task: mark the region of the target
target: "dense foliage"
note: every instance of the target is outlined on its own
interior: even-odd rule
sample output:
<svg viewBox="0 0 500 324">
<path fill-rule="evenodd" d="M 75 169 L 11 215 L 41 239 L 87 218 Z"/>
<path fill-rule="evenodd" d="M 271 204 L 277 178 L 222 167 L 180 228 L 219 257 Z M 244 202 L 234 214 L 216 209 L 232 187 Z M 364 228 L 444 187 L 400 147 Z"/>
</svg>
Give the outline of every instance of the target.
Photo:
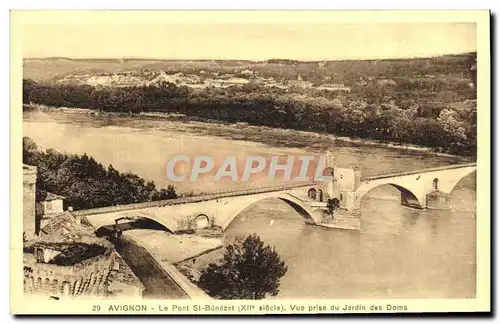
<svg viewBox="0 0 500 324">
<path fill-rule="evenodd" d="M 211 296 L 220 299 L 263 299 L 267 295 L 276 296 L 279 291 L 280 279 L 287 273 L 287 267 L 281 259 L 275 249 L 263 243 L 257 235 L 251 235 L 246 237 L 243 241 L 239 240 L 234 244 L 227 246 L 222 260 L 217 263 L 210 263 L 207 267 L 202 270 L 198 285 L 203 289 Z"/>
<path fill-rule="evenodd" d="M 120 173 L 110 165 L 107 169 L 88 155 L 73 155 L 63 154 L 51 149 L 44 151 L 40 150 L 30 138 L 23 137 L 23 163 L 37 167 L 37 179 L 36 188 L 37 200 L 42 200 L 45 192 L 51 192 L 66 197 L 65 202 L 75 210 L 134 203 L 173 198 L 177 197 L 174 187 L 170 186 L 166 189 L 157 190 L 153 181 L 147 182 L 143 179 L 131 173 Z"/>
</svg>

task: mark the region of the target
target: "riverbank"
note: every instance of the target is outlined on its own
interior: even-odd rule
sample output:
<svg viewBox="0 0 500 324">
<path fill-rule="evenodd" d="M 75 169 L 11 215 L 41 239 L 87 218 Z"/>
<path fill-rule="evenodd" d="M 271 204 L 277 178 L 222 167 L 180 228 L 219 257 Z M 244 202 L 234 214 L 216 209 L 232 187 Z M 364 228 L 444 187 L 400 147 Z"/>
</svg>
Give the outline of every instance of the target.
<svg viewBox="0 0 500 324">
<path fill-rule="evenodd" d="M 224 250 L 225 245 L 229 243 L 223 242 L 224 246 L 220 246 L 216 248 L 207 250 L 197 255 L 185 260 L 183 260 L 174 264 L 181 273 L 193 283 L 197 284 L 201 274 L 202 269 L 206 268 L 210 263 L 215 263 L 219 260 L 223 258 Z"/>
<path fill-rule="evenodd" d="M 162 231 L 141 229 L 143 230 L 131 230 L 126 232 L 127 238 L 138 244 L 142 247 L 158 261 L 158 263 L 168 271 L 169 275 L 173 277 L 177 283 L 183 282 L 183 287 L 191 287 L 192 293 L 201 293 L 192 287 L 196 285 L 199 277 L 200 271 L 210 263 L 215 261 L 222 257 L 223 246 L 225 243 L 223 237 L 213 238 L 203 237 L 199 235 L 177 234 L 170 234 Z"/>
<path fill-rule="evenodd" d="M 387 141 L 337 136 L 329 134 L 261 126 L 255 126 L 244 123 L 228 123 L 222 121 L 171 113 L 146 113 L 132 114 L 112 112 L 99 112 L 91 109 L 73 108 L 60 108 L 37 105 L 25 110 L 24 118 L 29 120 L 29 114 L 48 114 L 46 119 L 61 122 L 85 123 L 92 122 L 99 127 L 111 126 L 141 128 L 159 127 L 165 130 L 173 130 L 196 136 L 208 135 L 221 137 L 232 140 L 241 140 L 261 143 L 275 147 L 297 148 L 320 152 L 325 145 L 330 145 L 334 147 L 366 147 L 383 148 L 414 155 L 428 155 L 453 159 L 457 162 L 469 162 L 474 161 L 475 157 L 456 155 L 440 152 L 440 148 L 432 148 L 409 144 L 405 144 Z M 179 130 L 178 123 L 182 123 L 185 127 Z"/>
<path fill-rule="evenodd" d="M 173 264 L 179 263 L 194 258 L 208 251 L 220 248 L 223 243 L 223 238 L 208 238 L 193 234 L 171 234 L 164 231 L 141 229 L 126 231 L 128 237 L 132 238 L 146 248 L 151 253 L 161 260 L 167 260 Z"/>
<path fill-rule="evenodd" d="M 209 299 L 209 297 L 199 288 L 190 281 L 177 269 L 172 265 L 170 261 L 160 259 L 153 253 L 149 249 L 145 248 L 143 242 L 137 242 L 132 236 L 124 235 L 115 242 L 116 249 L 141 281 L 145 287 L 144 298 L 179 299 Z"/>
</svg>

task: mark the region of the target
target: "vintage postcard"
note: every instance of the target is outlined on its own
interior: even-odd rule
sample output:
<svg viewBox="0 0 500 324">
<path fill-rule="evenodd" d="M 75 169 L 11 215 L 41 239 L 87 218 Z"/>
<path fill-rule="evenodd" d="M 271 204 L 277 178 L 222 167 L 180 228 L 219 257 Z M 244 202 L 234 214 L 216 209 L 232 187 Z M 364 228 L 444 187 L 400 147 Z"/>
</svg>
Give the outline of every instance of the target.
<svg viewBox="0 0 500 324">
<path fill-rule="evenodd" d="M 166 314 L 221 315 L 464 312 L 490 312 L 490 12 L 480 11 L 11 11 L 11 244 L 10 275 L 11 313 L 16 314 Z"/>
</svg>

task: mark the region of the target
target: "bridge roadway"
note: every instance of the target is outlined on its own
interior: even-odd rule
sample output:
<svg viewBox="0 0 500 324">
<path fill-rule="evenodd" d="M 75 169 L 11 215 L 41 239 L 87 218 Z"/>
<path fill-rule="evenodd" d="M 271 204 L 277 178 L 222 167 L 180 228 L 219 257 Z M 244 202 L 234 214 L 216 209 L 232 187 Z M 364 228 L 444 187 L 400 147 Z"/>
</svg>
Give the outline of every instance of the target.
<svg viewBox="0 0 500 324">
<path fill-rule="evenodd" d="M 204 194 L 196 196 L 146 202 L 88 209 L 72 212 L 76 216 L 87 216 L 110 213 L 122 212 L 143 209 L 163 207 L 196 203 L 215 200 L 219 199 L 261 194 L 285 191 L 290 192 L 291 189 L 300 189 L 315 186 L 322 182 L 304 182 L 285 185 L 252 188 L 224 190 L 209 194 Z M 365 175 L 361 177 L 361 183 L 378 183 L 385 184 L 383 180 L 388 180 L 400 178 L 403 179 L 415 174 L 428 174 L 437 173 L 445 171 L 450 171 L 456 169 L 475 168 L 476 163 L 465 163 L 463 164 L 456 164 L 439 167 L 425 169 L 397 172 L 388 172 Z M 360 188 L 356 191 L 359 191 L 366 188 Z"/>
<path fill-rule="evenodd" d="M 147 250 L 143 247 L 137 244 L 125 235 L 116 240 L 114 243 L 117 251 L 143 284 L 145 288 L 143 295 L 144 298 L 157 298 L 180 299 L 189 299 L 188 294 L 183 290 L 179 284 L 175 282 Z"/>
<path fill-rule="evenodd" d="M 308 182 L 306 183 L 299 183 L 287 185 L 272 186 L 229 190 L 221 190 L 214 193 L 195 196 L 178 198 L 163 200 L 139 203 L 96 208 L 75 211 L 71 213 L 76 216 L 84 216 L 104 213 L 124 211 L 158 207 L 163 207 L 177 205 L 200 202 L 211 200 L 256 194 L 284 191 L 297 188 L 308 187 L 317 184 L 316 182 Z"/>
<path fill-rule="evenodd" d="M 472 162 L 468 163 L 450 165 L 439 167 L 429 168 L 416 170 L 406 171 L 395 172 L 387 171 L 380 172 L 364 175 L 361 177 L 361 181 L 368 181 L 381 179 L 399 177 L 416 174 L 433 172 L 440 171 L 455 169 L 460 169 L 466 167 L 476 167 L 476 162 Z"/>
<path fill-rule="evenodd" d="M 203 291 L 192 283 L 183 275 L 170 263 L 159 260 L 138 242 L 133 238 L 127 235 L 120 236 L 120 238 L 113 240 L 117 251 L 139 279 L 145 287 L 143 297 L 150 299 L 211 299 Z"/>
</svg>

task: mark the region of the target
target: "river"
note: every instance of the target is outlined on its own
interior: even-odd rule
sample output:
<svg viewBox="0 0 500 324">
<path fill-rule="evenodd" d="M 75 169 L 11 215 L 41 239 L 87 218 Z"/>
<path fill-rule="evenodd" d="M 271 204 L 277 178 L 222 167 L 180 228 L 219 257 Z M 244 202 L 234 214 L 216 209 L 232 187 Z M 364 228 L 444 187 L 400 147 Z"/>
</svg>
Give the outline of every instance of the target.
<svg viewBox="0 0 500 324">
<path fill-rule="evenodd" d="M 256 232 L 266 243 L 274 246 L 288 266 L 287 274 L 282 278 L 279 294 L 275 298 L 471 298 L 476 295 L 476 190 L 475 173 L 463 179 L 452 192 L 453 209 L 446 211 L 409 209 L 400 205 L 399 191 L 389 186 L 382 186 L 370 192 L 362 201 L 362 232 L 325 229 L 304 224 L 303 219 L 285 204 L 275 200 L 267 200 L 249 207 L 232 222 L 225 235 L 229 238 Z M 165 164 L 169 156 L 177 154 L 236 155 L 317 153 L 329 149 L 333 150 L 338 165 L 342 167 L 359 166 L 364 173 L 388 170 L 410 170 L 450 164 L 454 159 L 374 147 L 354 147 L 313 135 L 305 135 L 294 132 L 259 129 L 241 130 L 229 125 L 143 120 L 116 117 L 114 122 L 106 124 L 91 117 L 52 113 L 24 113 L 24 136 L 31 137 L 41 148 L 51 148 L 69 153 L 86 153 L 106 165 L 111 164 L 120 171 L 130 171 L 156 183 L 158 187 L 164 187 L 169 183 L 164 175 Z M 188 182 L 175 184 L 179 191 L 199 190 L 208 191 L 217 189 L 218 183 L 210 182 L 195 185 Z M 303 143 L 311 143 L 310 148 Z"/>
</svg>

